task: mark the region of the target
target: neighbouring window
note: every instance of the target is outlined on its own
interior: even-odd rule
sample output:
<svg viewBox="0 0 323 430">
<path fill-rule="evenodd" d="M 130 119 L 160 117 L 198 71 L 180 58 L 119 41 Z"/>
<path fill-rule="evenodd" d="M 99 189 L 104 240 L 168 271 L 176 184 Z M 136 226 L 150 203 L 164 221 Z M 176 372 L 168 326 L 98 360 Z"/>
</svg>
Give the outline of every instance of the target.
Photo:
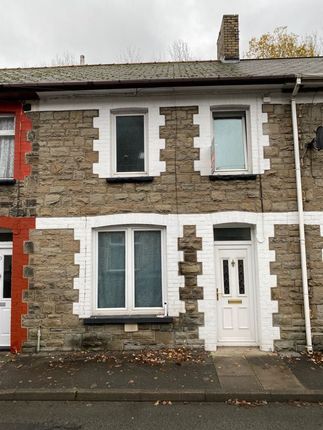
<svg viewBox="0 0 323 430">
<path fill-rule="evenodd" d="M 247 160 L 247 143 L 246 120 L 246 112 L 242 111 L 236 111 L 226 112 L 213 112 L 213 128 L 214 136 L 212 148 L 212 173 L 227 171 L 245 171 L 248 169 Z"/>
<path fill-rule="evenodd" d="M 131 227 L 114 230 L 98 231 L 97 282 L 97 291 L 96 310 L 100 313 L 109 313 L 110 311 L 118 313 L 144 313 L 148 311 L 163 311 L 163 287 L 162 250 L 163 234 L 162 230 L 148 229 L 140 229 Z"/>
<path fill-rule="evenodd" d="M 15 119 L 14 115 L 2 115 L 1 113 L 0 118 L 0 179 L 9 179 L 13 178 L 14 172 L 14 139 Z"/>
<path fill-rule="evenodd" d="M 147 167 L 145 142 L 146 138 L 145 133 L 145 128 L 146 114 L 133 114 L 118 114 L 114 115 L 115 121 L 114 143 L 115 147 L 115 174 L 134 173 L 145 173 Z"/>
</svg>

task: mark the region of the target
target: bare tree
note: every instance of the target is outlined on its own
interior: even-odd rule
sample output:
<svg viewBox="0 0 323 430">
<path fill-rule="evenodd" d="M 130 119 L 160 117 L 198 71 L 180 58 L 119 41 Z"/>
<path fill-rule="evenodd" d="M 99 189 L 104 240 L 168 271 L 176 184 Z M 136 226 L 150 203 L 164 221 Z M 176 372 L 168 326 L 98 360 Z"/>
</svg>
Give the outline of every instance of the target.
<svg viewBox="0 0 323 430">
<path fill-rule="evenodd" d="M 69 52 L 67 51 L 65 51 L 61 54 L 56 54 L 55 58 L 51 60 L 51 66 L 63 66 L 74 65 L 78 64 L 76 61 L 75 56 Z"/>
<path fill-rule="evenodd" d="M 180 39 L 173 41 L 169 48 L 169 54 L 172 60 L 175 61 L 189 61 L 193 59 L 190 49 L 187 43 L 181 39 Z"/>
<path fill-rule="evenodd" d="M 137 63 L 142 62 L 142 56 L 140 51 L 141 50 L 133 46 L 128 46 L 119 56 L 118 60 L 122 63 Z"/>
</svg>

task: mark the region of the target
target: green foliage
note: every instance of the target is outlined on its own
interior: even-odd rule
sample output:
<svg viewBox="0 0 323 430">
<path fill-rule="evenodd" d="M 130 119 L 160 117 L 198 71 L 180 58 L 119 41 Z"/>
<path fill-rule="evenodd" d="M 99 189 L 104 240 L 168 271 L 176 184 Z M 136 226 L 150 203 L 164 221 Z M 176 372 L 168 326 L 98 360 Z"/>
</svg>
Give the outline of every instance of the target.
<svg viewBox="0 0 323 430">
<path fill-rule="evenodd" d="M 249 49 L 246 54 L 246 58 L 276 58 L 299 57 L 311 57 L 320 55 L 322 48 L 321 44 L 319 42 L 316 34 L 310 35 L 303 38 L 294 33 L 288 33 L 286 25 L 274 29 L 273 33 L 265 33 L 258 38 L 254 37 L 249 41 Z"/>
</svg>

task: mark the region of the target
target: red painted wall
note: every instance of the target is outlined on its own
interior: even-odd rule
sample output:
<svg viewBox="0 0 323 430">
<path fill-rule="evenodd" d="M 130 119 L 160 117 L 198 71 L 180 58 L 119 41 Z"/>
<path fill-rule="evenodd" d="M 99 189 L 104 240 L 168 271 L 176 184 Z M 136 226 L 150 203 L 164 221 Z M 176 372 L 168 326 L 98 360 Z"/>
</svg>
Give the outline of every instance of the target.
<svg viewBox="0 0 323 430">
<path fill-rule="evenodd" d="M 27 338 L 27 329 L 22 327 L 22 315 L 27 314 L 27 304 L 23 302 L 23 291 L 28 288 L 28 280 L 23 277 L 23 270 L 24 266 L 28 265 L 28 255 L 24 254 L 23 244 L 29 239 L 29 234 L 30 230 L 35 228 L 35 218 L 29 218 L 0 217 L 0 227 L 10 229 L 13 234 L 13 245 L 12 268 L 12 283 L 11 306 L 11 352 L 15 353 L 21 351 L 22 345 Z"/>
<path fill-rule="evenodd" d="M 25 157 L 26 153 L 31 152 L 31 143 L 27 141 L 27 133 L 31 130 L 32 126 L 31 120 L 26 116 L 23 110 L 23 107 L 21 103 L 5 103 L 1 102 L 0 107 L 0 113 L 9 113 L 15 115 L 15 143 L 14 166 L 14 179 L 22 180 L 30 174 L 31 168 L 26 162 Z"/>
<path fill-rule="evenodd" d="M 12 280 L 11 317 L 11 352 L 17 352 L 21 351 L 22 345 L 27 338 L 27 329 L 22 327 L 22 316 L 28 312 L 27 304 L 23 302 L 23 291 L 28 288 L 28 280 L 23 277 L 23 270 L 24 266 L 28 265 L 28 255 L 24 254 L 23 246 L 25 241 L 29 239 L 29 235 L 30 229 L 35 229 L 35 218 L 0 217 L 0 227 L 10 229 L 13 234 Z M 24 113 L 22 103 L 13 102 L 7 103 L 0 102 L 0 113 L 7 113 L 15 115 L 15 141 L 14 164 L 14 179 L 23 180 L 26 176 L 30 175 L 31 170 L 31 166 L 26 163 L 25 155 L 31 151 L 31 143 L 27 141 L 27 134 L 32 128 L 31 120 Z"/>
</svg>

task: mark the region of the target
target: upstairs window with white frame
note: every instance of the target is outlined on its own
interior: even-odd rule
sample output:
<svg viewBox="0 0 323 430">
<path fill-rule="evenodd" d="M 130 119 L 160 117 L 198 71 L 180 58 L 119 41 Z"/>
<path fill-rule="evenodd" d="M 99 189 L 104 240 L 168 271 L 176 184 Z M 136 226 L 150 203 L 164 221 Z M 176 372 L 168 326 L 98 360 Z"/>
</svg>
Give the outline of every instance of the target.
<svg viewBox="0 0 323 430">
<path fill-rule="evenodd" d="M 95 232 L 97 236 L 97 268 L 95 314 L 163 314 L 163 284 L 164 280 L 163 271 L 163 231 L 159 229 L 147 229 L 130 227 Z"/>
<path fill-rule="evenodd" d="M 243 173 L 248 171 L 247 140 L 247 132 L 246 111 L 215 111 L 212 113 L 213 125 L 213 131 L 214 135 L 212 145 L 212 174 L 223 173 Z"/>
<path fill-rule="evenodd" d="M 15 116 L 7 114 L 1 114 L 0 117 L 0 179 L 12 179 L 14 175 L 14 149 L 15 127 Z"/>
<path fill-rule="evenodd" d="M 125 176 L 142 175 L 147 173 L 147 150 L 146 145 L 147 115 L 145 110 L 130 110 L 126 113 L 116 112 L 115 114 L 112 110 L 113 126 L 113 132 L 114 160 L 113 173 L 116 175 Z"/>
</svg>

